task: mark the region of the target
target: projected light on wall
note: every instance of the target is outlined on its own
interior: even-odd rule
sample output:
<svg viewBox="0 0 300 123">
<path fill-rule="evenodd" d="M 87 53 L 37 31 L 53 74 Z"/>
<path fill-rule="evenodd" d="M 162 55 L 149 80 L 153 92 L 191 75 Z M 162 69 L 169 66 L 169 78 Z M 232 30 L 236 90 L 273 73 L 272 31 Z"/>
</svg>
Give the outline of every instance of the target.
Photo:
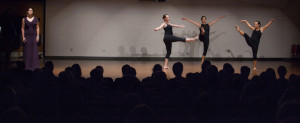
<svg viewBox="0 0 300 123">
<path fill-rule="evenodd" d="M 166 53 L 165 45 L 163 41 L 164 33 L 163 29 L 157 32 L 152 30 L 163 22 L 162 15 L 166 13 L 171 16 L 171 22 L 175 24 L 183 24 L 186 28 L 174 29 L 174 35 L 181 37 L 193 37 L 199 34 L 199 29 L 192 24 L 181 20 L 182 17 L 188 17 L 199 22 L 202 15 L 207 15 L 208 21 L 209 22 L 222 15 L 226 15 L 226 17 L 218 22 L 211 28 L 211 32 L 209 50 L 207 57 L 216 58 L 238 57 L 241 58 L 251 58 L 251 48 L 243 41 L 243 37 L 238 34 L 234 27 L 237 24 L 248 33 L 253 33 L 246 26 L 239 21 L 246 18 L 249 22 L 260 20 L 264 25 L 268 22 L 270 18 L 275 18 L 276 22 L 264 33 L 261 42 L 258 57 L 269 58 L 285 58 L 290 57 L 290 47 L 295 39 L 299 39 L 297 28 L 286 17 L 280 10 L 272 8 L 252 5 L 247 3 L 241 4 L 233 0 L 228 0 L 232 2 L 221 2 L 227 6 L 212 5 L 209 3 L 192 2 L 177 0 L 172 0 L 168 1 L 164 0 L 114 0 L 110 1 L 88 0 L 83 1 L 79 0 L 46 0 L 45 23 L 45 56 L 66 56 L 89 57 L 163 57 Z M 193 57 L 197 58 L 202 56 L 203 50 L 203 43 L 199 41 L 192 43 L 174 43 L 172 47 L 172 57 L 188 58 Z M 242 5 L 239 7 L 231 7 L 235 5 Z M 280 31 L 284 24 L 284 31 Z M 288 41 L 282 44 L 282 40 Z M 276 35 L 284 35 L 279 37 Z M 230 48 L 230 52 L 226 51 Z"/>
</svg>

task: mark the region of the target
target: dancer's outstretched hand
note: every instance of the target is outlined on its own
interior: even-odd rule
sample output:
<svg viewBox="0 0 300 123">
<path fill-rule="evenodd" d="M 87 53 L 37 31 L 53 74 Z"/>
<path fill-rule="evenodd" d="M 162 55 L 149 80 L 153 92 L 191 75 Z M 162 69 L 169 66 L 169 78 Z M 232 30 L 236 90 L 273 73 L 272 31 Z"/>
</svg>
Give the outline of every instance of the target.
<svg viewBox="0 0 300 123">
<path fill-rule="evenodd" d="M 204 32 L 205 32 L 204 28 L 202 27 L 201 26 L 201 31 Z"/>
<path fill-rule="evenodd" d="M 187 20 L 187 18 L 182 18 L 182 20 Z"/>
<path fill-rule="evenodd" d="M 247 20 L 241 20 L 242 24 L 243 23 L 247 22 Z"/>
<path fill-rule="evenodd" d="M 236 24 L 235 26 L 236 30 L 239 31 L 240 31 L 240 29 Z"/>
<path fill-rule="evenodd" d="M 274 22 L 276 20 L 272 19 L 271 18 L 271 22 Z"/>
</svg>

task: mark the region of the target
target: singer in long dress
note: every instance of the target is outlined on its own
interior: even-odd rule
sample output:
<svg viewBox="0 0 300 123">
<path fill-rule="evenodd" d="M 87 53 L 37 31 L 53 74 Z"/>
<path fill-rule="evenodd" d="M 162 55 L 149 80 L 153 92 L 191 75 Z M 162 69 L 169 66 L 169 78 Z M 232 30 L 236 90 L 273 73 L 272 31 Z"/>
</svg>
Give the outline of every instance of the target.
<svg viewBox="0 0 300 123">
<path fill-rule="evenodd" d="M 22 27 L 21 29 L 23 40 L 24 45 L 23 50 L 23 59 L 25 63 L 25 69 L 28 70 L 32 70 L 32 71 L 39 67 L 39 60 L 38 51 L 39 33 L 39 20 L 33 14 L 33 8 L 29 7 L 27 11 L 27 16 L 22 19 Z"/>
</svg>

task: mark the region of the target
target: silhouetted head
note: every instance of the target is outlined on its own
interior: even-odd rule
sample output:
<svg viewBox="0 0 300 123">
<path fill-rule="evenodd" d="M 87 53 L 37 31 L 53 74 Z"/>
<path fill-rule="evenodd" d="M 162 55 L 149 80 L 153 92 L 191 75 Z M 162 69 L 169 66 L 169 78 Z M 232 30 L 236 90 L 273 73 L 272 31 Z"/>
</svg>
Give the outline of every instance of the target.
<svg viewBox="0 0 300 123">
<path fill-rule="evenodd" d="M 276 79 L 276 74 L 274 70 L 275 69 L 269 68 L 266 70 L 267 78 L 267 79 L 272 80 Z"/>
<path fill-rule="evenodd" d="M 211 78 L 217 78 L 218 76 L 218 69 L 215 65 L 211 65 L 207 67 L 206 70 L 206 75 Z"/>
<path fill-rule="evenodd" d="M 183 68 L 183 64 L 180 62 L 176 62 L 173 66 L 173 72 L 176 77 L 181 77 L 182 76 Z"/>
<path fill-rule="evenodd" d="M 68 80 L 68 79 L 67 75 L 65 71 L 63 71 L 59 73 L 58 78 L 60 82 L 59 84 L 65 84 Z"/>
<path fill-rule="evenodd" d="M 123 76 L 128 74 L 130 67 L 130 65 L 126 64 L 124 66 L 123 64 L 122 71 Z"/>
<path fill-rule="evenodd" d="M 282 66 L 279 66 L 277 70 L 278 74 L 279 74 L 280 78 L 284 78 L 285 74 L 286 76 L 287 71 L 286 67 Z"/>
<path fill-rule="evenodd" d="M 130 67 L 129 70 L 129 75 L 136 76 L 136 69 L 132 67 Z"/>
<path fill-rule="evenodd" d="M 79 64 L 73 64 L 72 67 L 72 69 L 74 77 L 81 77 L 82 75 L 82 73 L 81 68 Z"/>
<path fill-rule="evenodd" d="M 46 61 L 44 65 L 46 70 L 52 72 L 53 72 L 54 68 L 53 62 L 51 61 L 47 61 L 47 63 Z"/>
<path fill-rule="evenodd" d="M 72 80 L 74 78 L 73 71 L 71 67 L 67 67 L 66 69 L 65 67 L 65 72 L 67 76 L 68 80 Z"/>
<path fill-rule="evenodd" d="M 202 64 L 201 68 L 203 72 L 204 71 L 205 71 L 207 67 L 211 65 L 211 62 L 209 60 L 205 60 Z"/>
<path fill-rule="evenodd" d="M 223 70 L 225 70 L 228 74 L 233 75 L 234 73 L 234 69 L 231 64 L 227 63 L 226 62 L 223 66 Z"/>
<path fill-rule="evenodd" d="M 102 79 L 103 78 L 103 74 L 101 70 L 97 69 L 93 69 L 90 73 L 90 77 L 94 79 Z"/>
<path fill-rule="evenodd" d="M 40 68 L 37 68 L 33 70 L 33 73 L 34 77 L 39 78 L 41 77 L 42 71 Z"/>
<path fill-rule="evenodd" d="M 162 71 L 162 66 L 159 64 L 155 64 L 153 68 L 153 74 L 155 72 Z"/>
<path fill-rule="evenodd" d="M 240 70 L 241 74 L 242 77 L 247 77 L 247 79 L 250 74 L 250 68 L 246 66 L 242 66 L 241 68 L 241 72 Z"/>
<path fill-rule="evenodd" d="M 95 70 L 96 69 L 97 69 L 101 71 L 103 74 L 104 72 L 104 70 L 102 66 L 96 66 Z"/>
<path fill-rule="evenodd" d="M 167 79 L 166 74 L 164 72 L 160 71 L 158 72 L 153 73 L 152 78 L 153 76 L 154 81 L 166 81 Z"/>
</svg>

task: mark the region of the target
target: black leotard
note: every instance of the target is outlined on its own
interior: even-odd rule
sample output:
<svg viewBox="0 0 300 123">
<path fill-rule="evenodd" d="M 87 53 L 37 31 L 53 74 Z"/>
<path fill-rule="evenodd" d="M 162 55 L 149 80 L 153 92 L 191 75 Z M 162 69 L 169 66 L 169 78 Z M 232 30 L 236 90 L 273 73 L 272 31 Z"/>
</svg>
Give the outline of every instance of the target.
<svg viewBox="0 0 300 123">
<path fill-rule="evenodd" d="M 208 49 L 209 43 L 209 36 L 210 28 L 209 24 L 201 24 L 201 27 L 198 29 L 200 30 L 199 39 L 201 41 L 204 43 L 204 49 L 203 54 L 205 57 Z M 203 35 L 201 34 L 202 32 L 201 28 L 203 27 L 205 31 L 205 34 Z"/>
<path fill-rule="evenodd" d="M 257 60 L 257 56 L 258 48 L 260 40 L 262 34 L 260 30 L 256 31 L 257 30 L 253 30 L 253 32 L 251 36 L 251 39 L 246 32 L 245 34 L 244 32 L 244 36 L 247 43 L 252 49 L 253 55 L 253 59 L 256 60 Z"/>
<path fill-rule="evenodd" d="M 167 24 L 167 25 L 164 29 L 165 31 L 164 38 L 163 40 L 166 46 L 167 53 L 165 57 L 165 58 L 169 59 L 170 55 L 171 55 L 172 43 L 173 42 L 181 41 L 182 42 L 186 42 L 186 38 L 176 37 L 178 36 L 173 36 L 172 26 Z"/>
</svg>

